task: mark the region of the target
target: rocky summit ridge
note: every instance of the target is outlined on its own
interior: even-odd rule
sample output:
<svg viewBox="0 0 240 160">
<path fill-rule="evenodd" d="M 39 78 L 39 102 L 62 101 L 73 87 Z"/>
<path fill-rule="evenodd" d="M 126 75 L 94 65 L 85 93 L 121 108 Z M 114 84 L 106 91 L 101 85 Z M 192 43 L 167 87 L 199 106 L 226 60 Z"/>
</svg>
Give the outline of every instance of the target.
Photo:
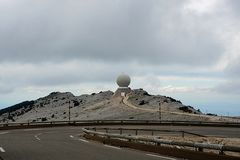
<svg viewBox="0 0 240 160">
<path fill-rule="evenodd" d="M 13 122 L 33 122 L 50 121 L 69 120 L 69 107 L 70 109 L 70 119 L 73 120 L 115 119 L 156 120 L 160 118 L 163 120 L 172 120 L 195 121 L 234 121 L 235 119 L 224 117 L 220 117 L 213 114 L 211 115 L 204 115 L 198 108 L 198 110 L 191 106 L 184 105 L 180 101 L 170 97 L 159 95 L 151 95 L 146 91 L 142 89 L 134 89 L 124 97 L 114 97 L 114 92 L 110 91 L 102 91 L 98 93 L 86 94 L 76 96 L 69 92 L 53 92 L 46 96 L 33 101 L 25 101 L 20 103 L 0 110 L 0 123 Z"/>
</svg>

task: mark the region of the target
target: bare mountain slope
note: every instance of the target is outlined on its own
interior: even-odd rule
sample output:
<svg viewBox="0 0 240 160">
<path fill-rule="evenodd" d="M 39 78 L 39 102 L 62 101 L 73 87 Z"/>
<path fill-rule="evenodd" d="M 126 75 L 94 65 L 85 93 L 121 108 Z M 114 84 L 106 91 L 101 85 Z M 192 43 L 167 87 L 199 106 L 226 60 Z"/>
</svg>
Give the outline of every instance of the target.
<svg viewBox="0 0 240 160">
<path fill-rule="evenodd" d="M 207 121 L 233 121 L 233 119 L 214 116 L 208 116 L 201 113 L 200 110 L 197 110 L 190 106 L 185 106 L 178 100 L 172 99 L 174 98 L 158 95 L 151 95 L 142 89 L 135 89 L 124 98 L 120 97 L 113 97 L 113 92 L 109 91 L 94 93 L 90 95 L 86 94 L 79 96 L 75 96 L 69 92 L 54 92 L 45 97 L 40 98 L 34 101 L 26 101 L 10 107 L 0 110 L 0 122 L 28 122 L 45 121 L 68 120 L 69 116 L 69 105 L 70 107 L 70 116 L 71 120 L 92 119 L 153 119 L 157 120 L 160 116 L 162 120 L 185 120 L 192 121 L 196 120 Z M 159 108 L 162 110 L 160 115 Z"/>
<path fill-rule="evenodd" d="M 174 98 L 158 95 L 151 95 L 142 89 L 135 89 L 137 90 L 133 90 L 129 95 L 128 93 L 128 101 L 129 101 L 134 105 L 140 108 L 146 109 L 154 111 L 158 111 L 159 109 L 159 107 L 161 107 L 161 111 L 178 112 L 186 112 L 196 114 L 201 114 L 200 110 L 196 110 L 192 107 L 190 106 L 186 106 L 181 103 L 181 101 L 173 99 Z"/>
</svg>

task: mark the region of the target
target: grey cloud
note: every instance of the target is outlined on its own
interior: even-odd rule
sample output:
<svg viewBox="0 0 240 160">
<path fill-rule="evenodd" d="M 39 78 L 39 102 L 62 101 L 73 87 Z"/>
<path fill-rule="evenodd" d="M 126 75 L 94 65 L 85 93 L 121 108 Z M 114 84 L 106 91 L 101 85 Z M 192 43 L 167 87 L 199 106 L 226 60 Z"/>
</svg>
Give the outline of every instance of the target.
<svg viewBox="0 0 240 160">
<path fill-rule="evenodd" d="M 240 94 L 240 81 L 238 80 L 231 80 L 229 81 L 228 81 L 224 83 L 220 84 L 213 89 L 213 91 L 215 91 L 226 94 L 238 94 L 236 95 Z"/>
<path fill-rule="evenodd" d="M 87 61 L 66 61 L 68 62 L 54 63 L 27 64 L 17 63 L 8 63 L 4 65 L 0 66 L 0 84 L 18 87 L 19 86 L 29 86 L 33 85 L 40 86 L 52 86 L 85 83 L 91 83 L 100 82 L 104 83 L 109 82 L 113 82 L 118 74 L 122 72 L 126 72 L 130 74 L 135 72 L 132 70 L 136 70 L 137 66 L 129 70 L 128 65 L 124 64 L 119 64 L 98 62 L 94 61 L 93 62 Z"/>
<path fill-rule="evenodd" d="M 45 61 L 55 62 L 75 59 L 100 60 L 108 62 L 117 61 L 135 61 L 145 64 L 184 64 L 200 66 L 209 65 L 213 64 L 220 57 L 224 50 L 217 37 L 210 28 L 205 27 L 205 17 L 195 17 L 182 12 L 182 7 L 185 1 L 180 2 L 176 0 L 167 1 L 100 1 L 34 1 L 27 0 L 18 2 L 12 6 L 1 6 L 0 26 L 0 51 L 1 61 L 18 61 L 35 63 Z"/>
<path fill-rule="evenodd" d="M 217 86 L 216 87 L 216 91 L 222 92 L 223 93 L 240 94 L 240 56 L 233 61 L 231 61 L 231 62 L 224 71 L 226 82 Z"/>
<path fill-rule="evenodd" d="M 229 64 L 225 70 L 225 73 L 227 77 L 231 79 L 240 78 L 240 56 L 237 58 Z"/>
<path fill-rule="evenodd" d="M 128 74 L 132 77 L 136 76 L 140 77 L 148 75 L 152 75 L 151 78 L 152 80 L 154 76 L 162 75 L 160 76 L 168 76 L 199 77 L 218 77 L 221 75 L 213 75 L 213 72 L 205 72 L 197 71 L 197 69 L 186 67 L 157 67 L 153 65 L 143 65 L 140 63 L 130 63 L 126 62 L 110 63 L 112 62 L 107 63 L 100 61 L 87 61 L 84 60 L 80 61 L 69 61 L 58 63 L 40 63 L 34 64 L 28 63 L 7 63 L 4 65 L 0 66 L 0 83 L 13 86 L 16 88 L 19 86 L 32 86 L 30 85 L 39 86 L 54 86 L 74 84 L 85 83 L 95 83 L 99 82 L 104 83 L 113 83 L 120 72 L 124 72 Z"/>
<path fill-rule="evenodd" d="M 13 87 L 8 85 L 9 84 L 0 84 L 0 96 L 2 94 L 3 95 L 11 93 L 15 90 L 14 89 Z"/>
<path fill-rule="evenodd" d="M 190 12 L 183 12 L 183 5 L 189 1 L 170 0 L 168 1 L 141 0 L 129 1 L 120 0 L 90 1 L 67 1 L 55 0 L 49 1 L 45 0 L 39 1 L 24 0 L 20 1 L 16 1 L 0 3 L 0 72 L 2 63 L 12 65 L 11 70 L 7 73 L 9 66 L 1 70 L 5 73 L 0 73 L 0 83 L 7 84 L 11 84 L 15 88 L 19 86 L 30 85 L 49 86 L 67 84 L 90 82 L 105 82 L 114 81 L 116 76 L 121 72 L 126 72 L 133 75 L 143 75 L 147 74 L 160 75 L 195 76 L 216 77 L 222 74 L 210 71 L 199 71 L 193 67 L 202 67 L 206 68 L 216 63 L 225 51 L 224 45 L 215 31 L 216 28 L 224 33 L 224 29 L 218 22 L 224 22 L 224 18 L 228 18 L 232 15 L 224 12 L 225 17 L 219 16 L 219 12 L 206 15 L 196 15 Z M 239 60 L 236 60 L 226 71 L 230 76 L 239 75 Z M 25 64 L 30 65 L 25 68 L 20 67 Z M 9 90 L 2 87 L 2 92 Z M 73 61 L 73 65 L 68 63 Z"/>
<path fill-rule="evenodd" d="M 225 0 L 226 2 L 225 3 L 229 4 L 231 7 L 234 14 L 238 19 L 240 15 L 240 9 L 239 11 L 240 5 L 240 1 L 238 0 Z"/>
</svg>

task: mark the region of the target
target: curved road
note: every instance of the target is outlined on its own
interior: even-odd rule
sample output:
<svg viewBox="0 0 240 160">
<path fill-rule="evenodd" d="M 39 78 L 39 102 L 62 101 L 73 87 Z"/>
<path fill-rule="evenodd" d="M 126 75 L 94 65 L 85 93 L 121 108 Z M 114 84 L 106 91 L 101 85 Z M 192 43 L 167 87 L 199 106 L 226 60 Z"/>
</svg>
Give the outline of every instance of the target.
<svg viewBox="0 0 240 160">
<path fill-rule="evenodd" d="M 129 159 L 147 160 L 145 159 L 154 160 L 158 159 L 165 160 L 173 160 L 176 158 L 167 157 L 150 153 L 135 150 L 124 148 L 113 147 L 90 141 L 81 138 L 82 131 L 82 127 L 57 127 L 55 128 L 24 129 L 18 130 L 0 131 L 0 159 L 9 160 L 77 160 L 81 159 L 88 160 L 131 160 Z M 240 138 L 240 128 L 229 128 L 207 127 L 200 127 L 166 126 L 155 126 L 154 128 L 182 130 L 189 131 L 196 133 L 208 135 L 215 135 L 227 137 L 236 137 Z M 153 128 L 153 126 L 146 126 L 142 127 L 138 126 L 131 126 L 138 128 Z"/>
</svg>

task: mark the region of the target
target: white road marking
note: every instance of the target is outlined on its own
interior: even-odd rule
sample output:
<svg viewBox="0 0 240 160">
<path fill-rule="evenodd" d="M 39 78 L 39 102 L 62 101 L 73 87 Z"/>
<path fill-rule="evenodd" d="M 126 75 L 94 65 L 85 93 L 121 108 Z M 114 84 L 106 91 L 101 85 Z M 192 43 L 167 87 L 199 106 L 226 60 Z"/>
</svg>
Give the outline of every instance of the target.
<svg viewBox="0 0 240 160">
<path fill-rule="evenodd" d="M 4 152 L 6 151 L 2 148 L 4 147 L 0 147 L 0 151 L 3 152 Z"/>
<path fill-rule="evenodd" d="M 37 140 L 41 141 L 39 140 L 42 140 L 37 136 L 39 136 L 43 133 L 40 133 L 34 136 Z"/>
<path fill-rule="evenodd" d="M 106 147 L 117 149 L 121 149 L 121 148 L 113 146 L 107 145 L 103 145 Z"/>
<path fill-rule="evenodd" d="M 75 137 L 71 135 L 68 137 L 73 138 Z"/>
<path fill-rule="evenodd" d="M 0 135 L 6 134 L 10 132 L 0 132 Z"/>
<path fill-rule="evenodd" d="M 89 141 L 82 139 L 77 139 L 80 141 L 84 142 L 89 143 Z"/>
<path fill-rule="evenodd" d="M 36 139 L 40 141 L 40 138 L 39 137 L 35 137 Z"/>
<path fill-rule="evenodd" d="M 161 158 L 171 160 L 177 160 L 175 158 L 167 157 L 153 154 L 145 154 L 149 156 Z"/>
</svg>

